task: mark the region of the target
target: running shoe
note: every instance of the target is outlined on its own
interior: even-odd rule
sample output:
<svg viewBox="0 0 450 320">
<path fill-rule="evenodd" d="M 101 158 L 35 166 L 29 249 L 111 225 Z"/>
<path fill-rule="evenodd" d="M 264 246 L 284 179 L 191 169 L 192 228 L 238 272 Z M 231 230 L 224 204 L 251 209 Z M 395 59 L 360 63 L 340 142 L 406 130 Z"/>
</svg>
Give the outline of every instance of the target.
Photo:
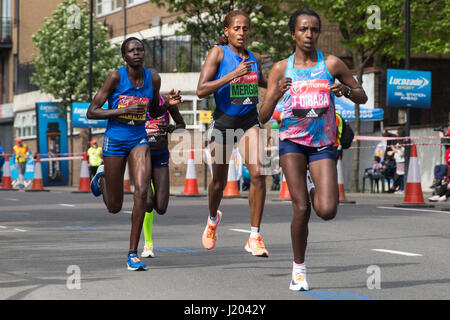
<svg viewBox="0 0 450 320">
<path fill-rule="evenodd" d="M 310 171 L 308 169 L 307 172 L 306 180 L 307 184 L 307 188 L 308 192 L 312 191 L 310 190 L 316 187 L 315 186 L 312 179 L 310 175 Z"/>
<path fill-rule="evenodd" d="M 127 260 L 127 266 L 128 270 L 137 271 L 145 271 L 147 268 L 145 264 L 141 262 L 141 261 L 135 253 L 131 253 L 133 254 L 129 254 Z"/>
<path fill-rule="evenodd" d="M 309 289 L 308 282 L 307 284 L 306 277 L 306 268 L 303 268 L 299 269 L 293 269 L 292 273 L 292 277 L 289 289 L 295 291 L 308 291 Z"/>
<path fill-rule="evenodd" d="M 437 202 L 439 200 L 440 196 L 438 195 L 434 195 L 428 198 L 428 200 L 432 202 Z"/>
<path fill-rule="evenodd" d="M 245 250 L 255 256 L 262 257 L 268 257 L 269 255 L 267 249 L 266 249 L 264 244 L 260 235 L 259 235 L 255 237 L 249 237 L 249 238 L 245 247 Z"/>
<path fill-rule="evenodd" d="M 141 257 L 146 258 L 151 258 L 155 257 L 155 255 L 153 249 L 153 245 L 144 245 L 144 248 L 142 254 L 141 252 Z"/>
<path fill-rule="evenodd" d="M 217 239 L 216 230 L 222 218 L 222 214 L 221 211 L 217 210 L 217 222 L 215 225 L 211 224 L 209 217 L 207 220 L 207 224 L 203 233 L 202 238 L 202 243 L 204 247 L 205 248 L 209 250 L 213 249 L 215 247 Z"/>
<path fill-rule="evenodd" d="M 100 177 L 104 176 L 104 165 L 100 165 L 98 168 L 96 173 L 94 177 L 92 178 L 91 183 L 91 191 L 94 196 L 97 197 L 101 195 L 101 189 L 99 183 L 99 181 Z"/>
</svg>

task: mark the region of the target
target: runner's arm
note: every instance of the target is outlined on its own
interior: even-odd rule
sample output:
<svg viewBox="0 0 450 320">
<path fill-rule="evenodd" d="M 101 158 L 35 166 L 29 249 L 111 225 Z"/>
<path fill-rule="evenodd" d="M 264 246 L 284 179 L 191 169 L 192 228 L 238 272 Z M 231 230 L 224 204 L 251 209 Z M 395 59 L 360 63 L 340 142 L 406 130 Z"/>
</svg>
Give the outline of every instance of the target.
<svg viewBox="0 0 450 320">
<path fill-rule="evenodd" d="M 344 96 L 348 98 L 352 101 L 357 104 L 365 104 L 368 99 L 364 90 L 358 82 L 354 78 L 350 71 L 344 62 L 340 59 L 331 55 L 326 57 L 326 65 L 331 74 L 338 79 L 341 83 L 336 83 L 330 86 L 330 90 L 338 97 Z"/>
<path fill-rule="evenodd" d="M 271 117 L 278 101 L 282 98 L 283 94 L 288 90 L 291 84 L 291 79 L 283 77 L 285 73 L 287 62 L 287 60 L 282 60 L 274 65 L 269 73 L 267 85 L 267 89 L 264 100 L 260 105 L 259 110 L 259 119 L 262 124 L 266 123 Z"/>
</svg>

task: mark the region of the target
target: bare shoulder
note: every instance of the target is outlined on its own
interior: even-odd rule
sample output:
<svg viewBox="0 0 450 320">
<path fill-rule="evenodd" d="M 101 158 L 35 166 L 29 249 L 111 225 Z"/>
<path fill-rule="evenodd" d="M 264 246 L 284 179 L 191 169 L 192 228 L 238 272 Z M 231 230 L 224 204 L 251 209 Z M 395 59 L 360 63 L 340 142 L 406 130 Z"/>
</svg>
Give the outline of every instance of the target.
<svg viewBox="0 0 450 320">
<path fill-rule="evenodd" d="M 275 63 L 272 68 L 271 71 L 271 73 L 279 74 L 280 73 L 284 73 L 286 70 L 288 59 L 288 58 L 281 60 Z"/>
<path fill-rule="evenodd" d="M 221 46 L 217 45 L 210 50 L 208 56 L 212 58 L 211 59 L 217 63 L 220 63 L 223 57 L 223 50 Z"/>
<path fill-rule="evenodd" d="M 337 57 L 333 55 L 329 54 L 324 54 L 325 63 L 327 68 L 332 75 L 335 75 L 340 73 L 343 69 L 348 68 L 344 61 Z"/>
</svg>

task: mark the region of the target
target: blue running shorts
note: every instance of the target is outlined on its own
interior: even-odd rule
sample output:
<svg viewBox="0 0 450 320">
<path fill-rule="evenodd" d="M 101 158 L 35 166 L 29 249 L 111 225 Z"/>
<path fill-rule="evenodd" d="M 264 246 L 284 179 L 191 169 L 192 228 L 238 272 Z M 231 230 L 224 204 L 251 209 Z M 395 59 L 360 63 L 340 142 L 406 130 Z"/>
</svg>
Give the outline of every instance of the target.
<svg viewBox="0 0 450 320">
<path fill-rule="evenodd" d="M 279 155 L 280 157 L 285 154 L 291 153 L 302 154 L 306 156 L 308 163 L 324 159 L 331 159 L 337 162 L 337 157 L 336 153 L 335 148 L 331 145 L 320 147 L 310 147 L 298 144 L 287 139 L 285 140 L 279 140 Z"/>
<path fill-rule="evenodd" d="M 168 147 L 161 149 L 150 149 L 151 161 L 152 169 L 157 168 L 159 168 L 168 167 L 170 154 Z"/>
<path fill-rule="evenodd" d="M 148 146 L 148 142 L 147 138 L 143 138 L 131 140 L 126 140 L 124 141 L 120 140 L 116 140 L 108 137 L 104 137 L 103 147 L 102 152 L 104 157 L 127 157 L 131 151 L 133 149 L 140 146 L 144 145 Z"/>
</svg>

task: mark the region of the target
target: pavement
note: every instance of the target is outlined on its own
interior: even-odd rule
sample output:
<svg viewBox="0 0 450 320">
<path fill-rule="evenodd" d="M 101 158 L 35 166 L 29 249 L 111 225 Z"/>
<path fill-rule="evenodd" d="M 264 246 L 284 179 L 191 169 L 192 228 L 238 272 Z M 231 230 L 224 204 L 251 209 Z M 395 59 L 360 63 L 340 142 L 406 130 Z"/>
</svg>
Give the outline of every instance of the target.
<svg viewBox="0 0 450 320">
<path fill-rule="evenodd" d="M 268 191 L 261 230 L 270 258 L 256 258 L 245 252 L 244 247 L 249 234 L 249 210 L 245 192 L 241 193 L 243 198 L 224 199 L 221 206 L 224 217 L 218 232 L 219 242 L 214 250 L 202 249 L 201 238 L 207 215 L 207 197 L 180 197 L 183 188 L 173 188 L 168 211 L 163 217 L 156 214 L 154 224 L 155 258 L 143 260 L 149 268 L 146 272 L 131 272 L 126 269 L 125 260 L 128 247 L 132 203 L 132 194 L 125 195 L 122 211 L 116 215 L 108 214 L 102 201 L 88 193 L 75 193 L 77 188 L 59 187 L 48 187 L 48 192 L 0 191 L 0 300 L 78 300 L 87 301 L 106 300 L 170 301 L 175 302 L 171 311 L 177 314 L 195 313 L 195 308 L 206 304 L 221 307 L 222 314 L 229 312 L 229 306 L 238 302 L 267 307 L 266 312 L 277 311 L 282 302 L 336 300 L 446 300 L 450 299 L 449 242 L 450 218 L 449 203 L 432 203 L 434 207 L 402 208 L 403 195 L 374 193 L 345 193 L 349 203 L 341 203 L 336 218 L 325 222 L 312 213 L 310 222 L 307 253 L 308 281 L 312 290 L 305 292 L 293 292 L 288 289 L 292 265 L 292 254 L 290 234 L 291 202 L 278 200 L 279 191 Z"/>
</svg>

